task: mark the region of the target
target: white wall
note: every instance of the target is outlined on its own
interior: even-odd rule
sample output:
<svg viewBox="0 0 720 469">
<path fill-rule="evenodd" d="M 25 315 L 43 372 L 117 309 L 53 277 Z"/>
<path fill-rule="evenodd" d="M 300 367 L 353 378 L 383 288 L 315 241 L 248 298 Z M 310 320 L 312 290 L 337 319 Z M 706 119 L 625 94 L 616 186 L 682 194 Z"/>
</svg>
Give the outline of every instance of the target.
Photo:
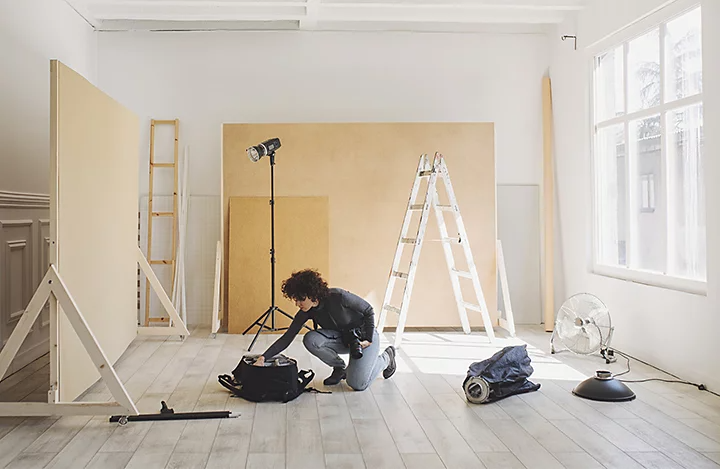
<svg viewBox="0 0 720 469">
<path fill-rule="evenodd" d="M 190 190 L 195 194 L 219 194 L 220 125 L 224 122 L 452 121 L 493 121 L 497 123 L 498 183 L 539 183 L 541 175 L 541 77 L 548 67 L 547 41 L 544 35 L 493 35 L 374 33 L 316 33 L 231 32 L 221 33 L 99 33 L 99 87 L 146 118 L 180 118 L 182 140 L 193 147 Z M 284 150 L 282 157 L 292 158 L 292 148 Z M 140 157 L 147 159 L 147 138 Z"/>
<path fill-rule="evenodd" d="M 592 207 L 588 96 L 589 82 L 588 78 L 589 55 L 582 49 L 669 2 L 662 0 L 647 0 L 628 2 L 624 0 L 592 0 L 587 11 L 580 14 L 577 22 L 570 21 L 558 28 L 552 54 L 551 77 L 553 81 L 554 112 L 556 132 L 557 183 L 565 288 L 568 295 L 585 291 L 596 294 L 609 305 L 616 330 L 613 344 L 619 349 L 645 360 L 682 377 L 712 386 L 716 390 L 720 390 L 719 366 L 714 358 L 717 333 L 720 327 L 720 213 L 714 208 L 720 199 L 720 188 L 711 182 L 720 179 L 720 163 L 717 158 L 720 148 L 720 30 L 716 27 L 720 19 L 720 3 L 715 0 L 702 0 L 703 10 L 704 106 L 706 179 L 707 183 L 708 295 L 704 296 L 637 284 L 591 273 Z M 574 51 L 571 44 L 559 40 L 560 34 L 578 34 L 578 51 Z"/>
<path fill-rule="evenodd" d="M 0 61 L 2 68 L 0 75 L 0 166 L 0 190 L 48 194 L 49 188 L 49 131 L 50 59 L 57 58 L 94 83 L 96 72 L 96 42 L 94 30 L 63 0 L 24 0 L 0 2 Z"/>
<path fill-rule="evenodd" d="M 190 190 L 193 195 L 220 195 L 220 129 L 223 122 L 340 122 L 389 121 L 491 121 L 496 123 L 497 177 L 498 184 L 540 184 L 542 174 L 541 79 L 550 64 L 546 35 L 369 33 L 230 32 L 224 33 L 99 33 L 98 86 L 142 117 L 140 188 L 146 194 L 148 182 L 147 167 L 150 118 L 163 119 L 179 118 L 181 147 L 187 144 L 191 147 Z M 212 282 L 215 241 L 208 235 L 201 250 L 206 261 L 188 260 L 188 269 L 195 265 L 187 281 L 200 281 L 203 292 Z M 189 323 L 209 323 L 210 295 L 202 304 L 190 297 Z M 277 158 L 293 158 L 292 148 L 284 148 Z M 197 221 L 190 212 L 189 229 L 196 229 Z M 277 170 L 283 170 L 279 159 Z"/>
<path fill-rule="evenodd" d="M 32 0 L 12 1 L 0 1 L 0 213 L 0 239 L 27 240 L 24 248 L 0 252 L 1 270 L 7 265 L 12 266 L 9 272 L 2 272 L 1 277 L 24 279 L 22 283 L 12 282 L 13 289 L 0 289 L 0 317 L 3 321 L 0 331 L 4 339 L 8 338 L 16 323 L 4 320 L 11 314 L 23 310 L 45 272 L 43 266 L 47 265 L 47 246 L 44 240 L 48 234 L 49 205 L 50 119 L 50 59 L 58 59 L 94 82 L 96 71 L 96 39 L 94 31 L 64 0 Z M 34 332 L 29 335 L 13 365 L 16 369 L 48 352 L 48 327 L 36 327 Z M 23 262 L 11 262 L 6 256 L 32 260 L 32 267 Z M 15 225 L 8 220 L 29 220 Z M 44 198 L 27 194 L 44 194 Z"/>
</svg>

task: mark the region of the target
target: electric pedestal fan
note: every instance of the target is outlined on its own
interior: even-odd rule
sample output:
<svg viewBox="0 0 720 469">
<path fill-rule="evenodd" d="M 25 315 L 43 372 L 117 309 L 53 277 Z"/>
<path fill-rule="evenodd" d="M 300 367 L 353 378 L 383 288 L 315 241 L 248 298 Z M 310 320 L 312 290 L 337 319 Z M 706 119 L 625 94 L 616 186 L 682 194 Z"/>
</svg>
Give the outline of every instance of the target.
<svg viewBox="0 0 720 469">
<path fill-rule="evenodd" d="M 581 293 L 572 296 L 563 303 L 558 312 L 551 340 L 551 353 L 556 353 L 563 350 L 556 348 L 556 340 L 567 350 L 580 355 L 590 355 L 599 352 L 607 364 L 617 361 L 613 351 L 609 348 L 614 330 L 608 308 L 600 299 L 590 293 Z M 593 400 L 608 401 L 621 401 L 634 399 L 635 395 L 625 384 L 615 379 L 610 371 L 598 370 L 596 376 L 589 378 L 578 385 L 573 391 L 575 395 Z"/>
<path fill-rule="evenodd" d="M 580 355 L 590 355 L 599 351 L 608 364 L 617 360 L 609 347 L 614 329 L 612 325 L 608 308 L 600 299 L 590 293 L 580 293 L 572 296 L 563 303 L 558 312 L 551 340 L 551 353 L 556 353 L 565 349 Z M 555 343 L 558 339 L 563 349 L 557 349 Z"/>
</svg>

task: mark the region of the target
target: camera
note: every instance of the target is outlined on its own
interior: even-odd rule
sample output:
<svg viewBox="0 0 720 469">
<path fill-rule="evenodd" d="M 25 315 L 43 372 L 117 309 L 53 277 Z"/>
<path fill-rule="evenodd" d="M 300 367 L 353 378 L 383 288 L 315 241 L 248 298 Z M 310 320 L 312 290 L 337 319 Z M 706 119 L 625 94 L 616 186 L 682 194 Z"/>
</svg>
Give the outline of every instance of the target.
<svg viewBox="0 0 720 469">
<path fill-rule="evenodd" d="M 360 330 L 356 328 L 343 332 L 343 341 L 349 349 L 350 355 L 353 359 L 358 359 L 362 358 L 363 354 L 363 349 L 360 343 L 362 335 Z"/>
</svg>

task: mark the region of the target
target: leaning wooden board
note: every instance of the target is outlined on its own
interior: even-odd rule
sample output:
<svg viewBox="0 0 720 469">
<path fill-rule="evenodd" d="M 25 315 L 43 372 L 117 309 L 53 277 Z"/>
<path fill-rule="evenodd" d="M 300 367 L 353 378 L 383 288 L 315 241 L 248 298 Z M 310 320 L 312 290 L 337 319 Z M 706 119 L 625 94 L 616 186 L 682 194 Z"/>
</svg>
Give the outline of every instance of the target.
<svg viewBox="0 0 720 469">
<path fill-rule="evenodd" d="M 230 202 L 229 275 L 229 333 L 241 333 L 271 306 L 271 267 L 270 258 L 271 236 L 271 214 L 268 197 L 232 197 Z M 316 268 L 326 277 L 330 278 L 329 261 L 329 197 L 275 197 L 276 305 L 293 317 L 297 310 L 294 304 L 282 296 L 281 284 L 292 272 L 306 268 Z M 284 316 L 276 313 L 276 327 L 286 327 L 290 321 Z M 249 332 L 256 333 L 257 327 Z"/>
</svg>

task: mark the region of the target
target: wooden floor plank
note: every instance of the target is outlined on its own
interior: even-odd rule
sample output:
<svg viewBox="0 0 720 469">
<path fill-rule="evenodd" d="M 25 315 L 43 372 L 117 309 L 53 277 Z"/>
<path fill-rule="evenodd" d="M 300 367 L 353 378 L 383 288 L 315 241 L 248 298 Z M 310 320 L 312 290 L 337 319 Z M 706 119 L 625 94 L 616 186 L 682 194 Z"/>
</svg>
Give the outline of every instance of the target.
<svg viewBox="0 0 720 469">
<path fill-rule="evenodd" d="M 28 418 L 0 439 L 0 467 L 3 467 L 12 461 L 17 455 L 23 451 L 53 425 L 57 420 L 57 418 Z"/>
<path fill-rule="evenodd" d="M 715 469 L 719 466 L 701 453 L 697 452 L 674 437 L 642 419 L 627 419 L 617 421 L 623 426 L 634 434 L 648 442 L 648 443 L 680 465 L 688 469 Z"/>
<path fill-rule="evenodd" d="M 469 469 L 482 468 L 483 464 L 450 421 L 446 420 L 418 420 L 421 426 L 439 456 L 446 467 L 451 467 L 461 469 L 465 468 Z"/>
<path fill-rule="evenodd" d="M 58 469 L 84 467 L 93 459 L 112 434 L 116 428 L 108 423 L 106 418 L 98 417 L 90 420 L 67 444 L 45 468 Z"/>
<path fill-rule="evenodd" d="M 232 372 L 255 335 L 219 335 L 213 340 L 207 328 L 199 327 L 183 342 L 177 338 L 137 337 L 115 366 L 142 413 L 158 413 L 161 400 L 176 410 L 228 410 L 239 413 L 239 418 L 188 421 L 132 422 L 125 426 L 109 423 L 105 417 L 0 418 L 0 467 L 183 468 L 322 468 L 355 469 L 464 467 L 558 469 L 720 468 L 720 399 L 690 387 L 667 383 L 636 383 L 638 399 L 629 403 L 607 403 L 582 400 L 571 394 L 575 381 L 538 379 L 541 390 L 488 404 L 468 404 L 461 386 L 464 375 L 425 373 L 427 365 L 413 358 L 418 352 L 399 350 L 403 370 L 389 380 L 378 378 L 366 392 L 355 392 L 344 383 L 327 387 L 321 383 L 331 369 L 305 349 L 299 336 L 284 353 L 297 359 L 298 367 L 316 372 L 312 385 L 333 394 L 305 393 L 289 403 L 253 403 L 234 397 L 217 382 L 217 375 Z M 407 332 L 408 343 L 422 347 L 423 360 L 440 349 L 442 357 L 466 354 L 489 346 L 481 336 L 443 331 Z M 44 356 L 0 383 L 0 396 L 44 400 L 48 376 L 48 358 Z M 552 360 L 591 375 L 600 359 L 569 354 L 546 355 L 548 335 L 537 327 L 518 327 L 518 337 L 527 340 L 533 359 Z M 96 383 L 79 399 L 106 401 L 112 398 L 103 382 Z M 261 333 L 252 353 L 262 353 L 280 334 Z M 633 377 L 657 376 L 656 370 L 632 363 Z M 624 370 L 625 363 L 614 363 L 611 369 Z M 383 338 L 384 343 L 393 338 L 391 333 Z"/>
<path fill-rule="evenodd" d="M 369 419 L 355 420 L 354 425 L 365 463 L 368 468 L 377 469 L 397 469 L 405 467 L 397 447 L 384 420 Z M 434 449 L 425 452 L 435 453 Z"/>
</svg>

